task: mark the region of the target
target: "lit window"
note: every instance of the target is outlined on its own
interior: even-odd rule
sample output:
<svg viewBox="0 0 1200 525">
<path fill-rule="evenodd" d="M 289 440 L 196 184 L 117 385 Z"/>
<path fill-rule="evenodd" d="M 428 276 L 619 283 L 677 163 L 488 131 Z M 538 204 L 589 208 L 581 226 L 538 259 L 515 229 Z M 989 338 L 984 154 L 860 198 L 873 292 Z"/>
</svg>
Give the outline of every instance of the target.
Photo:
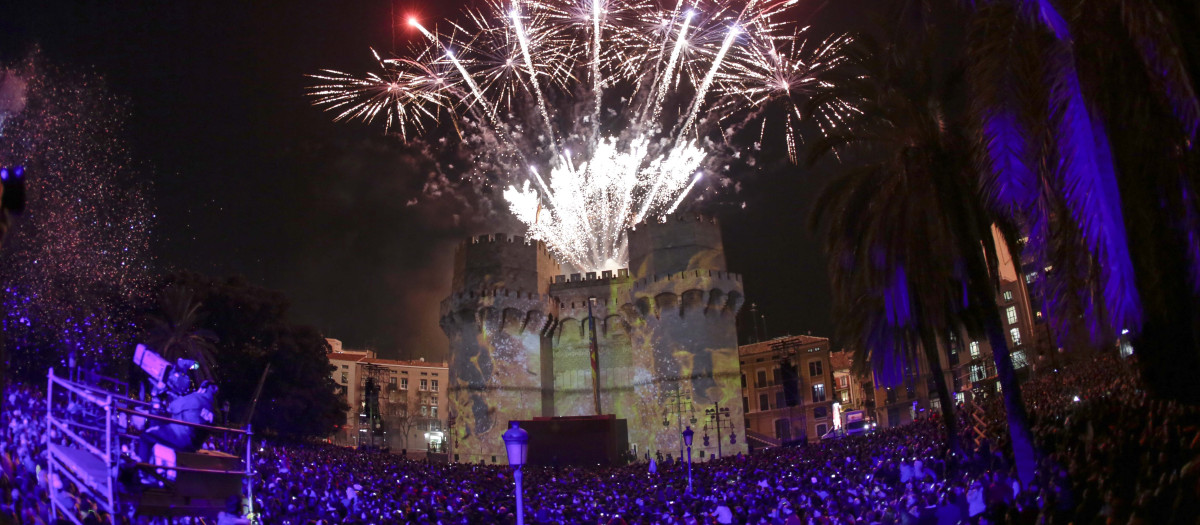
<svg viewBox="0 0 1200 525">
<path fill-rule="evenodd" d="M 812 385 L 812 402 L 821 402 L 825 401 L 826 397 L 825 387 L 823 383 L 819 383 Z"/>
<path fill-rule="evenodd" d="M 969 349 L 970 353 L 972 359 L 976 359 L 980 356 L 979 343 L 975 341 L 971 341 L 969 345 Z"/>
<path fill-rule="evenodd" d="M 1015 327 L 1010 330 L 1010 334 L 1012 341 L 1014 345 L 1021 345 L 1021 336 L 1019 328 Z"/>
<path fill-rule="evenodd" d="M 1017 312 L 1015 306 L 1008 306 L 1006 312 L 1007 320 L 1008 324 L 1015 324 L 1017 321 Z"/>
<path fill-rule="evenodd" d="M 1013 295 L 1011 291 L 1004 291 L 1003 294 L 1004 301 L 1009 302 L 1013 301 Z"/>
<path fill-rule="evenodd" d="M 1019 369 L 1023 368 L 1028 365 L 1026 354 L 1024 350 L 1018 350 L 1011 353 L 1011 358 L 1013 365 L 1014 369 Z"/>
<path fill-rule="evenodd" d="M 983 364 L 977 364 L 970 367 L 970 378 L 971 382 L 978 382 L 984 380 L 986 377 L 986 370 Z"/>
</svg>

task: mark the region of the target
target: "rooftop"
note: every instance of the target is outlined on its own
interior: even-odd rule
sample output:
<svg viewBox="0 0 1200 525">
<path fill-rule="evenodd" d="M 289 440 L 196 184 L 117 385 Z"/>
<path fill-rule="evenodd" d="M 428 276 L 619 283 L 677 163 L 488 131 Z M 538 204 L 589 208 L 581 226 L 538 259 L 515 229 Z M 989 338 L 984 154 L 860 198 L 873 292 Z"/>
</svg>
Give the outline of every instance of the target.
<svg viewBox="0 0 1200 525">
<path fill-rule="evenodd" d="M 384 359 L 369 357 L 366 353 L 360 352 L 332 352 L 327 354 L 328 360 L 349 361 L 358 363 L 392 367 L 395 366 L 416 367 L 433 368 L 447 368 L 446 361 L 434 362 L 421 360 L 415 361 Z"/>
<path fill-rule="evenodd" d="M 422 360 L 414 361 L 371 358 L 366 358 L 361 361 L 361 363 L 385 366 L 405 366 L 414 367 L 437 368 L 447 368 L 446 362 L 433 362 Z"/>
<path fill-rule="evenodd" d="M 770 339 L 770 340 L 739 346 L 739 355 L 748 355 L 774 352 L 789 348 L 811 347 L 823 344 L 828 345 L 829 341 L 828 338 L 805 335 L 789 335 Z"/>
<path fill-rule="evenodd" d="M 850 352 L 845 350 L 835 352 L 831 352 L 830 357 L 831 365 L 834 370 L 850 369 L 852 362 L 852 357 Z"/>
</svg>

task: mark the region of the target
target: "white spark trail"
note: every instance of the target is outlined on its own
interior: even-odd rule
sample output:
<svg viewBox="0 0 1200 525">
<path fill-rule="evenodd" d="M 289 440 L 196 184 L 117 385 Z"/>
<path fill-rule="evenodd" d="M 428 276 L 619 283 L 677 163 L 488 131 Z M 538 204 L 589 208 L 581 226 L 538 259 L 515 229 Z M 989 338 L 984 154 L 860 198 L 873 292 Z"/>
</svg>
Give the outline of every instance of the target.
<svg viewBox="0 0 1200 525">
<path fill-rule="evenodd" d="M 687 114 L 687 119 L 682 127 L 680 131 L 680 136 L 686 134 L 695 120 L 711 86 L 715 75 L 732 44 L 735 38 L 740 32 L 738 25 L 732 25 L 717 54 L 693 101 L 693 105 Z"/>
<path fill-rule="evenodd" d="M 544 96 L 540 87 L 530 53 L 528 39 L 518 11 L 512 10 L 510 15 L 530 78 L 530 83 L 536 96 L 538 106 L 546 127 L 545 131 L 548 135 L 548 140 L 555 157 L 560 157 L 557 144 L 557 140 L 546 105 Z"/>
<path fill-rule="evenodd" d="M 592 116 L 592 138 L 597 138 L 599 131 L 599 121 L 602 109 L 602 82 L 600 70 L 601 34 L 601 26 L 602 0 L 591 0 L 593 8 L 592 11 L 593 31 L 594 39 L 593 38 L 592 70 L 593 88 L 595 105 Z"/>
<path fill-rule="evenodd" d="M 667 68 L 664 75 L 660 78 L 661 82 L 658 89 L 655 94 L 655 98 L 652 107 L 652 116 L 655 120 L 660 116 L 662 103 L 669 88 L 670 81 L 674 76 L 674 69 L 679 57 L 686 43 L 686 34 L 695 13 L 689 10 L 685 15 L 685 18 L 678 35 L 675 45 L 668 61 Z"/>
<path fill-rule="evenodd" d="M 702 175 L 701 173 L 697 173 L 696 175 L 685 189 L 680 193 L 678 197 L 666 211 L 666 215 L 673 214 L 678 207 L 683 201 L 685 197 L 689 194 L 696 184 L 700 180 Z"/>
</svg>

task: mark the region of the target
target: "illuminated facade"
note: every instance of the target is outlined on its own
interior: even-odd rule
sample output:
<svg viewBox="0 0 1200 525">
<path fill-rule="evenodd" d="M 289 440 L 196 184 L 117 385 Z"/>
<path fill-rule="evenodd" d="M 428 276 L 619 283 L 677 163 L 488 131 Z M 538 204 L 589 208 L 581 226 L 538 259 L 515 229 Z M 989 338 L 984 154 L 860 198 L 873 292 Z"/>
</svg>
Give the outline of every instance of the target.
<svg viewBox="0 0 1200 525">
<path fill-rule="evenodd" d="M 379 387 L 379 408 L 383 426 L 373 443 L 380 446 L 387 445 L 392 451 L 425 452 L 445 452 L 445 430 L 448 425 L 448 369 L 445 362 L 408 361 L 379 359 L 372 350 L 345 350 L 339 340 L 327 339 L 331 346 L 331 352 L 327 355 L 331 365 L 335 367 L 332 377 L 348 407 L 346 422 L 332 438 L 335 443 L 347 446 L 365 445 L 372 442 L 371 433 L 363 418 L 366 380 L 373 377 Z"/>
<path fill-rule="evenodd" d="M 471 238 L 456 253 L 452 295 L 442 302 L 441 324 L 450 341 L 450 399 L 453 415 L 451 454 L 459 462 L 504 462 L 501 434 L 509 420 L 596 414 L 590 345 L 595 334 L 600 412 L 628 421 L 630 450 L 636 454 L 678 451 L 681 438 L 675 425 L 663 425 L 665 401 L 676 392 L 691 399 L 694 406 L 729 408 L 736 442 L 723 441 L 722 452 L 727 455 L 746 451 L 740 390 L 735 319 L 743 298 L 741 276 L 727 271 L 719 227 L 713 219 L 692 215 L 679 215 L 629 231 L 629 269 L 568 275 L 542 244 L 500 234 Z M 694 445 L 694 453 L 717 454 L 716 442 L 710 450 Z"/>
<path fill-rule="evenodd" d="M 813 443 L 834 427 L 833 406 L 835 399 L 834 371 L 830 359 L 830 344 L 828 338 L 803 336 L 786 336 L 739 347 L 742 390 L 742 406 L 745 411 L 745 425 L 756 446 L 777 446 L 790 441 L 805 440 Z"/>
</svg>

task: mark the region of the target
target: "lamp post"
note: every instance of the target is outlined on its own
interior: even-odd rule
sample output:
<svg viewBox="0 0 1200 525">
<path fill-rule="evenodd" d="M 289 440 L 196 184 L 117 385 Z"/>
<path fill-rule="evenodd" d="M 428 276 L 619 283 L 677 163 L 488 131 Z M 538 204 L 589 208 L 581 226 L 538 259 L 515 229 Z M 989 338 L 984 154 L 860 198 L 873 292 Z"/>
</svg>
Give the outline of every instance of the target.
<svg viewBox="0 0 1200 525">
<path fill-rule="evenodd" d="M 675 389 L 668 391 L 664 394 L 664 399 L 665 407 L 663 413 L 663 427 L 669 427 L 668 413 L 674 412 L 677 417 L 677 426 L 682 432 L 684 418 L 682 416 L 685 410 L 690 412 L 688 420 L 691 424 L 695 424 L 697 421 L 694 414 L 694 407 L 692 403 L 692 399 L 676 387 Z M 681 441 L 679 452 L 679 459 L 682 459 L 684 452 L 684 446 Z M 674 407 L 670 406 L 674 403 Z"/>
<path fill-rule="evenodd" d="M 517 525 L 524 525 L 523 516 L 522 467 L 525 463 L 528 444 L 528 432 L 518 427 L 518 422 L 513 421 L 510 428 L 501 435 L 505 445 L 509 463 L 514 469 L 514 476 L 516 489 Z"/>
<path fill-rule="evenodd" d="M 692 469 L 692 463 L 691 450 L 694 432 L 688 425 L 682 433 L 684 443 L 685 443 L 687 451 L 688 471 L 688 494 L 693 494 Z"/>
<path fill-rule="evenodd" d="M 729 420 L 730 415 L 728 407 L 719 407 L 718 403 L 714 401 L 714 406 L 705 410 L 708 421 L 716 426 L 717 438 L 717 445 L 718 449 L 717 454 L 718 458 L 722 456 L 721 443 L 721 427 L 727 424 L 732 432 L 733 428 L 732 421 Z M 732 434 L 731 440 L 735 438 L 737 434 Z"/>
</svg>

